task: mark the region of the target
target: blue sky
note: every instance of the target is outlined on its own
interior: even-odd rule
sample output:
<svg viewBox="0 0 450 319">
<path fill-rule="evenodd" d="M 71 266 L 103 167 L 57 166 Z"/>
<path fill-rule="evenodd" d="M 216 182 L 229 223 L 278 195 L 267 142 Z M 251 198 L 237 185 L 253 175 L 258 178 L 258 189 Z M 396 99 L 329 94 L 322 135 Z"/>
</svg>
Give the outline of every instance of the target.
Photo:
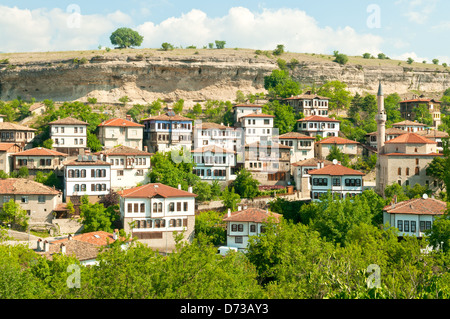
<svg viewBox="0 0 450 319">
<path fill-rule="evenodd" d="M 215 40 L 225 40 L 228 47 L 235 47 L 271 50 L 278 44 L 284 44 L 287 51 L 330 54 L 335 50 L 351 55 L 357 55 L 367 52 L 374 54 L 382 52 L 393 58 L 405 59 L 410 56 L 419 61 L 437 58 L 442 62 L 450 63 L 450 44 L 447 40 L 450 29 L 450 21 L 448 17 L 450 2 L 443 0 L 408 0 L 380 1 L 348 0 L 341 1 L 265 0 L 192 1 L 164 0 L 144 1 L 140 0 L 122 1 L 49 0 L 45 1 L 21 0 L 0 0 L 0 52 L 48 51 L 96 49 L 99 45 L 110 46 L 109 35 L 117 28 L 123 26 L 131 27 L 144 35 L 143 47 L 159 48 L 162 42 L 169 42 L 177 46 L 195 45 L 200 48 Z"/>
</svg>

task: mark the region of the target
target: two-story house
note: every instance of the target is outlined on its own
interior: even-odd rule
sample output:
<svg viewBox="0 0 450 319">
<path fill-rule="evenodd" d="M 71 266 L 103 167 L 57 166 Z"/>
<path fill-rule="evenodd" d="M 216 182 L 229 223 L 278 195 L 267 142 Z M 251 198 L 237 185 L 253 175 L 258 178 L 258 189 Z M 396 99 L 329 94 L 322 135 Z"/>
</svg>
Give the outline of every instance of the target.
<svg viewBox="0 0 450 319">
<path fill-rule="evenodd" d="M 13 154 L 13 165 L 14 170 L 18 170 L 22 167 L 27 167 L 30 175 L 35 175 L 39 171 L 46 173 L 53 171 L 59 176 L 62 171 L 63 163 L 67 158 L 68 155 L 57 151 L 40 147 L 38 147 Z"/>
<path fill-rule="evenodd" d="M 284 134 L 283 134 L 273 138 L 275 142 L 291 147 L 291 163 L 293 163 L 307 159 L 314 158 L 314 145 L 315 139 L 314 137 L 305 135 L 301 133 L 295 132 L 289 132 Z"/>
<path fill-rule="evenodd" d="M 244 143 L 249 144 L 257 142 L 266 142 L 271 140 L 274 133 L 274 120 L 275 116 L 261 113 L 251 113 L 253 114 L 244 115 L 239 118 L 244 134 Z"/>
<path fill-rule="evenodd" d="M 210 145 L 195 149 L 192 152 L 194 163 L 193 173 L 200 177 L 202 180 L 209 181 L 217 180 L 218 181 L 227 181 L 234 180 L 236 177 L 235 169 L 236 165 L 236 152 L 231 150 L 227 150 L 215 145 Z"/>
<path fill-rule="evenodd" d="M 425 231 L 431 229 L 433 223 L 436 218 L 443 215 L 447 209 L 447 203 L 442 201 L 426 197 L 417 198 L 397 203 L 395 199 L 391 204 L 384 207 L 383 212 L 383 224 L 389 224 L 389 226 L 397 228 L 399 233 L 398 237 L 411 236 L 421 238 L 425 236 Z"/>
<path fill-rule="evenodd" d="M 293 107 L 293 110 L 297 113 L 303 113 L 305 117 L 314 115 L 323 116 L 328 116 L 328 110 L 329 102 L 330 98 L 321 96 L 311 93 L 311 91 L 308 91 L 304 94 L 303 94 L 286 98 L 282 101 L 287 104 Z"/>
<path fill-rule="evenodd" d="M 398 129 L 402 130 L 406 132 L 412 133 L 416 133 L 423 130 L 427 127 L 427 125 L 416 121 L 406 120 L 392 124 L 392 127 Z"/>
<path fill-rule="evenodd" d="M 177 114 L 170 110 L 165 114 L 153 116 L 143 120 L 144 128 L 144 146 L 147 146 L 147 150 L 151 153 L 155 153 L 159 151 L 167 152 L 173 149 L 179 149 L 183 148 L 190 151 L 192 147 L 192 134 L 193 128 L 192 119 Z"/>
<path fill-rule="evenodd" d="M 359 171 L 343 166 L 335 161 L 332 165 L 325 166 L 318 169 L 309 171 L 311 188 L 311 200 L 315 201 L 320 199 L 321 196 L 329 191 L 338 198 L 353 197 L 363 192 L 363 177 L 365 174 Z"/>
<path fill-rule="evenodd" d="M 343 154 L 348 154 L 350 159 L 354 159 L 357 155 L 361 155 L 362 149 L 359 142 L 339 137 L 335 136 L 331 137 L 325 138 L 315 142 L 314 151 L 315 157 L 322 160 L 327 158 L 333 148 L 333 147 L 337 147 Z"/>
<path fill-rule="evenodd" d="M 98 125 L 97 131 L 98 129 L 97 135 L 99 139 L 103 146 L 107 149 L 112 148 L 118 145 L 122 145 L 133 148 L 141 150 L 143 149 L 143 137 L 144 125 L 134 122 L 129 119 L 114 118 L 105 121 Z"/>
<path fill-rule="evenodd" d="M 227 215 L 222 219 L 227 225 L 227 247 L 234 247 L 241 251 L 246 251 L 248 246 L 249 240 L 251 236 L 257 236 L 264 232 L 265 223 L 272 222 L 276 223 L 280 222 L 282 215 L 258 208 L 250 208 L 242 209 L 239 205 L 238 211 L 232 212 L 229 211 Z"/>
<path fill-rule="evenodd" d="M 151 158 L 152 154 L 135 148 L 119 145 L 119 146 L 98 152 L 93 154 L 96 155 L 102 160 L 111 164 L 111 187 L 113 190 L 134 187 L 142 183 L 146 183 L 149 181 L 148 174 L 151 164 Z"/>
<path fill-rule="evenodd" d="M 230 150 L 237 151 L 243 147 L 244 143 L 244 138 L 243 129 L 239 127 L 239 128 L 227 126 L 221 124 L 209 122 L 203 122 L 199 120 L 194 122 L 193 139 L 193 148 L 196 149 L 201 147 L 214 145 L 225 149 Z"/>
<path fill-rule="evenodd" d="M 273 142 L 257 142 L 250 144 L 245 145 L 245 158 L 244 167 L 252 173 L 253 177 L 263 185 L 279 185 L 286 186 L 290 180 L 290 151 L 291 147 Z"/>
<path fill-rule="evenodd" d="M 145 185 L 120 191 L 120 214 L 125 232 L 129 233 L 140 241 L 155 249 L 167 252 L 172 251 L 175 247 L 174 232 L 183 232 L 184 240 L 190 241 L 193 237 L 195 222 L 195 198 L 197 195 L 192 193 L 192 187 L 187 191 L 175 188 L 159 183 L 151 183 Z"/>
<path fill-rule="evenodd" d="M 64 163 L 64 197 L 66 202 L 70 200 L 75 203 L 79 203 L 79 198 L 87 194 L 89 201 L 95 203 L 102 197 L 110 193 L 111 185 L 111 164 L 108 162 L 100 160 L 96 155 L 79 155 L 77 159 L 70 161 Z"/>
<path fill-rule="evenodd" d="M 315 115 L 309 116 L 304 118 L 297 121 L 297 131 L 304 134 L 314 137 L 318 135 L 322 137 L 337 136 L 339 132 L 340 128 L 340 121 L 327 117 Z"/>
<path fill-rule="evenodd" d="M 25 149 L 31 148 L 33 139 L 34 139 L 36 130 L 32 128 L 14 123 L 0 121 L 0 143 L 14 143 Z"/>
<path fill-rule="evenodd" d="M 17 153 L 22 151 L 23 149 L 19 144 L 15 143 L 0 143 L 0 170 L 1 170 L 8 174 L 13 170 L 13 154 Z"/>
<path fill-rule="evenodd" d="M 291 173 L 294 179 L 295 186 L 296 190 L 300 192 L 302 198 L 306 198 L 310 196 L 311 188 L 310 178 L 309 171 L 310 171 L 322 168 L 325 166 L 332 165 L 333 163 L 327 160 L 320 160 L 316 158 L 311 158 L 291 164 Z"/>
<path fill-rule="evenodd" d="M 83 155 L 87 147 L 87 129 L 88 123 L 71 117 L 67 117 L 49 123 L 50 131 L 50 137 L 53 141 L 53 147 L 56 151 L 67 154 L 71 156 Z"/>
<path fill-rule="evenodd" d="M 60 191 L 56 189 L 28 179 L 16 178 L 9 178 L 7 179 L 0 179 L 0 200 L 2 206 L 11 200 L 13 200 L 20 205 L 20 208 L 26 211 L 29 218 L 29 224 L 51 223 L 53 217 L 52 212 L 58 205 L 62 203 L 62 195 Z"/>
<path fill-rule="evenodd" d="M 262 113 L 262 109 L 263 105 L 257 104 L 245 103 L 241 103 L 243 104 L 237 104 L 233 106 L 234 112 L 234 120 L 237 125 L 240 125 L 240 118 L 243 116 L 253 114 L 258 114 Z"/>
</svg>

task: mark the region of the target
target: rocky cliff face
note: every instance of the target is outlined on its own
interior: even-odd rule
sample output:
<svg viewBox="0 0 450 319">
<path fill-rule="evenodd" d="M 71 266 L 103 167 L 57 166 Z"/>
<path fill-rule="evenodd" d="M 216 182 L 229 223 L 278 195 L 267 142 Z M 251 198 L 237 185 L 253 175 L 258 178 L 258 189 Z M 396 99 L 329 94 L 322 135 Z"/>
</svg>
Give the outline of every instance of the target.
<svg viewBox="0 0 450 319">
<path fill-rule="evenodd" d="M 37 100 L 50 99 L 57 101 L 69 101 L 73 100 L 86 101 L 88 97 L 95 97 L 101 103 L 117 103 L 120 97 L 128 96 L 132 103 L 147 103 L 159 98 L 171 102 L 183 98 L 188 105 L 210 99 L 227 100 L 235 100 L 237 89 L 247 93 L 264 92 L 264 77 L 278 66 L 273 59 L 264 59 L 253 57 L 200 56 L 180 57 L 142 57 L 127 55 L 129 56 L 96 56 L 91 58 L 84 64 L 77 64 L 70 60 L 39 61 L 0 66 L 0 100 L 9 100 L 20 96 L 25 99 L 33 97 Z M 332 62 L 321 62 L 303 61 L 292 72 L 292 78 L 303 83 L 319 85 L 330 80 L 338 80 L 347 83 L 351 92 L 364 92 L 375 93 L 379 80 L 383 81 L 385 94 L 393 93 L 406 94 L 414 90 L 437 94 L 450 87 L 450 77 L 448 71 L 440 71 L 423 68 L 415 68 L 387 66 L 372 66 L 350 65 L 341 66 Z"/>
</svg>

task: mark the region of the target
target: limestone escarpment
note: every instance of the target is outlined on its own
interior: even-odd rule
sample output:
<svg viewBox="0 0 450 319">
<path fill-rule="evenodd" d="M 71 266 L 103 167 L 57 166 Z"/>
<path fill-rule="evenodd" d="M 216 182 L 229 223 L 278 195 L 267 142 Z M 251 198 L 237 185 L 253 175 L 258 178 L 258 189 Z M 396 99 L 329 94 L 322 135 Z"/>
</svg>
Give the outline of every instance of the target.
<svg viewBox="0 0 450 319">
<path fill-rule="evenodd" d="M 235 100 L 237 90 L 247 93 L 255 93 L 264 92 L 264 77 L 277 67 L 275 59 L 254 56 L 208 55 L 174 56 L 145 56 L 133 54 L 125 55 L 104 55 L 91 57 L 83 63 L 74 63 L 73 59 L 55 59 L 47 61 L 20 62 L 0 67 L 0 100 L 10 100 L 19 96 L 25 99 L 34 98 L 38 101 L 46 99 L 57 101 L 86 101 L 88 97 L 95 97 L 100 103 L 117 103 L 120 97 L 128 96 L 132 103 L 148 103 L 160 98 L 169 102 L 184 99 L 187 105 L 207 100 Z M 385 94 L 395 93 L 406 94 L 417 91 L 438 95 L 450 86 L 450 73 L 445 69 L 389 65 L 368 65 L 348 64 L 343 66 L 326 60 L 319 61 L 303 60 L 291 72 L 292 77 L 303 84 L 319 86 L 327 81 L 338 80 L 346 83 L 352 93 L 376 93 L 379 80 L 383 81 Z"/>
</svg>

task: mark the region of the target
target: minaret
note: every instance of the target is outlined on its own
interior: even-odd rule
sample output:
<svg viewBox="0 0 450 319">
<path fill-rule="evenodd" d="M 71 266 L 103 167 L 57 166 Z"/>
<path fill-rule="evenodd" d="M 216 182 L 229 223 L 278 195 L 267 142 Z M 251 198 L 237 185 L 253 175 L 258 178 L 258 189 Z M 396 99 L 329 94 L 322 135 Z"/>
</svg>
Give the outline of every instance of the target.
<svg viewBox="0 0 450 319">
<path fill-rule="evenodd" d="M 383 180 L 384 180 L 381 176 L 382 171 L 381 164 L 381 155 L 384 154 L 384 148 L 386 136 L 386 131 L 385 126 L 387 118 L 386 113 L 384 107 L 384 97 L 380 80 L 377 96 L 378 112 L 375 118 L 377 123 L 377 149 L 378 155 L 377 153 L 376 176 L 376 192 L 381 195 L 384 195 L 384 187 L 387 185 L 384 185 Z"/>
</svg>

